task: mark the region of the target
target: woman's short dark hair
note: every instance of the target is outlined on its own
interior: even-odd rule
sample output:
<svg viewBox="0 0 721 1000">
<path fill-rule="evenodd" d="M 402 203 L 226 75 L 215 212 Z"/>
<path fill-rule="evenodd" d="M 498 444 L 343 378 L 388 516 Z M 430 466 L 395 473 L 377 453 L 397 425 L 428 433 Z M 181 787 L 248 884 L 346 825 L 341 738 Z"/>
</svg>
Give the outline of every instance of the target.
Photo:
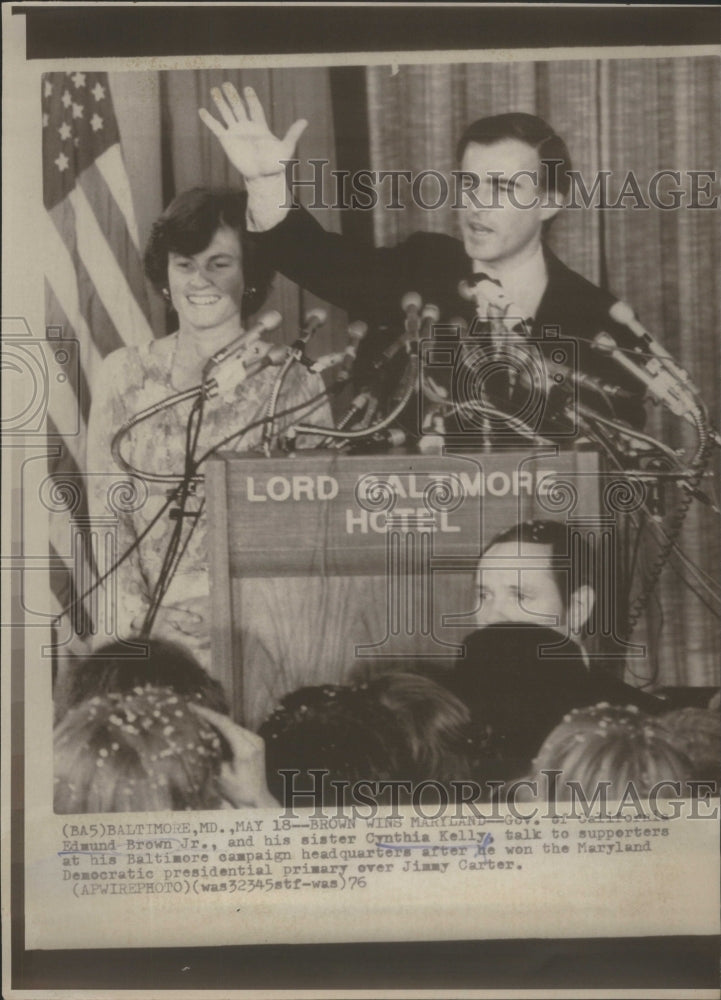
<svg viewBox="0 0 721 1000">
<path fill-rule="evenodd" d="M 216 231 L 225 225 L 237 232 L 242 250 L 242 265 L 245 282 L 245 292 L 242 310 L 244 320 L 261 307 L 267 296 L 274 272 L 257 245 L 249 236 L 245 220 L 246 216 L 247 196 L 245 192 L 231 189 L 213 189 L 196 186 L 177 195 L 153 225 L 144 256 L 145 274 L 157 291 L 161 292 L 168 284 L 168 259 L 171 252 L 189 256 L 199 253 L 207 247 Z"/>
<path fill-rule="evenodd" d="M 564 140 L 540 117 L 522 112 L 512 112 L 478 119 L 467 127 L 457 145 L 457 158 L 460 163 L 468 144 L 489 145 L 507 139 L 517 139 L 536 149 L 542 168 L 538 185 L 549 193 L 557 193 L 565 198 L 570 188 L 569 172 L 573 169 L 570 155 Z"/>
</svg>

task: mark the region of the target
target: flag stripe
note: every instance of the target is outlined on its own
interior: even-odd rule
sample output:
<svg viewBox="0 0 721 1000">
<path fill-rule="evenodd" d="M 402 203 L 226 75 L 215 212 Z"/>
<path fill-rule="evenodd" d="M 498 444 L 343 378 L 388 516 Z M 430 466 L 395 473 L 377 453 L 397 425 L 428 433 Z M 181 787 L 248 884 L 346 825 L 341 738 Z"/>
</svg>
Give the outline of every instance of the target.
<svg viewBox="0 0 721 1000">
<path fill-rule="evenodd" d="M 73 618 L 81 623 L 84 613 L 88 617 L 83 630 L 77 633 L 82 635 L 87 634 L 87 626 L 92 627 L 92 616 L 89 611 L 87 599 L 80 604 L 75 605 L 83 591 L 76 590 L 83 578 L 91 580 L 95 572 L 91 549 L 88 544 L 87 531 L 78 530 L 77 522 L 73 531 L 74 519 L 88 517 L 88 503 L 84 477 L 81 473 L 75 457 L 67 447 L 61 447 L 59 454 L 48 463 L 48 472 L 59 486 L 65 481 L 78 489 L 79 502 L 72 512 L 49 512 L 50 553 L 51 557 L 50 588 L 58 603 L 57 612 L 73 607 Z M 48 415 L 48 433 L 57 433 L 58 429 Z M 65 563 L 64 571 L 57 563 L 56 559 Z"/>
<path fill-rule="evenodd" d="M 76 596 L 72 573 L 66 564 L 64 559 L 58 552 L 55 546 L 51 540 L 49 547 L 50 555 L 50 563 L 49 580 L 51 592 L 57 602 L 55 610 L 57 614 L 65 609 L 75 600 Z"/>
<path fill-rule="evenodd" d="M 80 502 L 77 508 L 73 513 L 80 516 L 88 516 L 88 510 L 85 481 L 83 475 L 82 466 L 78 461 L 77 457 L 69 448 L 61 446 L 59 454 L 48 461 L 49 473 L 55 477 L 64 477 L 71 480 L 80 487 Z M 47 420 L 48 424 L 48 434 L 59 434 L 59 430 L 49 413 Z"/>
<path fill-rule="evenodd" d="M 92 338 L 87 324 L 81 313 L 77 283 L 77 274 L 69 251 L 61 236 L 54 219 L 48 216 L 43 237 L 43 244 L 46 249 L 45 274 L 48 282 L 65 316 L 73 318 L 72 326 L 80 344 L 81 363 L 91 384 L 103 357 Z M 48 316 L 47 321 L 49 325 L 55 321 Z M 119 342 L 116 347 L 122 346 Z"/>
<path fill-rule="evenodd" d="M 121 270 L 128 287 L 145 319 L 149 322 L 149 308 L 143 271 L 139 252 L 127 228 L 125 217 L 114 199 L 114 191 L 109 188 L 103 175 L 94 163 L 79 176 L 80 185 L 94 211 L 100 229 L 104 235 L 108 248 L 115 256 L 117 265 Z"/>
<path fill-rule="evenodd" d="M 152 331 L 146 318 L 129 291 L 125 277 L 98 224 L 97 218 L 82 188 L 76 186 L 68 197 L 75 211 L 78 253 L 115 328 L 126 343 L 140 343 L 152 338 Z"/>
<path fill-rule="evenodd" d="M 49 212 L 69 256 L 73 275 L 73 288 L 78 304 L 78 310 L 83 319 L 89 337 L 99 352 L 101 358 L 124 345 L 123 340 L 97 294 L 92 281 L 78 252 L 74 207 L 66 199 Z M 53 287 L 57 290 L 57 286 L 53 282 Z M 71 311 L 68 316 L 74 315 Z"/>
<path fill-rule="evenodd" d="M 136 251 L 140 252 L 139 236 L 133 208 L 132 195 L 120 146 L 115 144 L 95 159 L 94 167 L 102 176 L 108 189 L 112 194 L 115 201 L 124 218 L 129 236 Z"/>
</svg>

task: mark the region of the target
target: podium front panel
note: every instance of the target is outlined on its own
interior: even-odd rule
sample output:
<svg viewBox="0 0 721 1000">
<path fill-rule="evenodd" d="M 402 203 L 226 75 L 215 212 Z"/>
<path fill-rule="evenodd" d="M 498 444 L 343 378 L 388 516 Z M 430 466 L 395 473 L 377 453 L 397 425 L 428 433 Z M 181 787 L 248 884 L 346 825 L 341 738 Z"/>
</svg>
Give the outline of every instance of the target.
<svg viewBox="0 0 721 1000">
<path fill-rule="evenodd" d="M 399 667 L 420 660 L 450 663 L 462 653 L 462 638 L 473 629 L 478 606 L 474 572 L 482 551 L 494 535 L 520 521 L 537 518 L 584 522 L 599 518 L 599 460 L 595 453 L 547 451 L 429 455 L 390 454 L 351 456 L 327 451 L 266 458 L 255 455 L 224 454 L 210 461 L 206 477 L 210 546 L 213 670 L 228 690 L 236 719 L 255 729 L 286 693 L 305 685 L 345 682 L 390 661 Z"/>
</svg>

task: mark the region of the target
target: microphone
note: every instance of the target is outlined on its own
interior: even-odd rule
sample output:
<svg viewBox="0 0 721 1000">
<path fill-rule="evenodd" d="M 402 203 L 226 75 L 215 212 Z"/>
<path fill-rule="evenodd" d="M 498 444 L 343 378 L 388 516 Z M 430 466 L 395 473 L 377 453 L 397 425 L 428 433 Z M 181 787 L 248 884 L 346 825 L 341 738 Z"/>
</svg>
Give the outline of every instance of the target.
<svg viewBox="0 0 721 1000">
<path fill-rule="evenodd" d="M 476 312 L 479 320 L 490 323 L 492 326 L 499 325 L 507 332 L 517 334 L 516 327 L 522 325 L 521 336 L 527 336 L 526 321 L 520 316 L 515 315 L 515 309 L 502 287 L 501 283 L 487 275 L 478 275 L 479 280 L 473 284 L 465 280 L 461 281 L 458 286 L 459 295 L 468 301 L 473 301 L 476 306 Z"/>
<path fill-rule="evenodd" d="M 698 392 L 687 372 L 677 364 L 667 350 L 659 344 L 638 320 L 631 306 L 623 301 L 618 301 L 609 309 L 609 314 L 614 321 L 626 327 L 642 342 L 648 353 L 658 360 L 670 373 L 681 381 L 693 392 L 697 394 Z"/>
<path fill-rule="evenodd" d="M 211 356 L 206 363 L 203 369 L 202 376 L 204 382 L 210 372 L 236 352 L 239 348 L 243 348 L 243 353 L 248 346 L 257 340 L 263 333 L 271 332 L 277 328 L 282 321 L 282 316 L 278 311 L 272 310 L 263 314 L 249 330 L 245 331 Z"/>
<path fill-rule="evenodd" d="M 281 366 L 288 357 L 289 350 L 287 346 L 283 345 L 272 345 L 263 357 L 257 361 L 245 366 L 245 374 L 246 378 L 256 374 L 260 371 L 269 366 Z"/>
<path fill-rule="evenodd" d="M 470 282 L 464 279 L 458 283 L 458 294 L 467 301 L 475 301 L 477 305 L 495 303 L 502 309 L 509 303 L 501 282 L 483 273 L 474 276 L 474 281 Z"/>
<path fill-rule="evenodd" d="M 406 346 L 406 336 L 405 333 L 393 341 L 371 364 L 372 371 L 376 373 L 383 369 L 388 362 L 392 360 L 401 349 Z"/>
<path fill-rule="evenodd" d="M 698 406 L 690 395 L 690 391 L 683 386 L 679 386 L 678 382 L 667 373 L 660 370 L 652 373 L 645 365 L 639 365 L 622 351 L 613 337 L 604 331 L 598 333 L 592 342 L 592 348 L 611 357 L 622 367 L 645 385 L 650 396 L 667 407 L 672 412 L 696 426 L 696 417 L 699 412 Z"/>
<path fill-rule="evenodd" d="M 301 332 L 296 344 L 301 343 L 306 345 L 318 329 L 327 321 L 327 311 L 322 308 L 316 308 L 311 310 L 306 314 Z"/>
<path fill-rule="evenodd" d="M 344 380 L 348 379 L 353 365 L 355 361 L 360 343 L 368 332 L 368 325 L 362 321 L 354 321 L 349 326 L 347 332 L 350 342 L 343 352 L 336 352 L 321 357 L 310 365 L 310 372 L 318 373 L 343 362 L 343 367 L 337 377 Z"/>
<path fill-rule="evenodd" d="M 293 353 L 296 359 L 310 369 L 311 362 L 305 356 L 305 347 L 320 327 L 326 322 L 327 316 L 327 311 L 321 308 L 316 308 L 309 311 L 306 315 L 299 336 L 291 346 L 291 353 Z"/>
<path fill-rule="evenodd" d="M 420 312 L 422 305 L 422 300 L 420 295 L 414 291 L 409 291 L 401 298 L 401 307 L 405 315 L 405 339 L 408 344 L 418 341 L 420 318 Z"/>
<path fill-rule="evenodd" d="M 279 366 L 285 362 L 289 355 L 289 348 L 284 345 L 270 345 L 264 356 L 253 360 L 249 357 L 237 359 L 232 359 L 233 363 L 224 364 L 211 379 L 206 380 L 205 385 L 206 398 L 213 398 L 220 393 L 225 393 L 234 388 L 250 377 L 255 375 L 268 366 Z M 253 358 L 257 357 L 257 351 L 251 352 Z"/>
<path fill-rule="evenodd" d="M 420 339 L 427 339 L 432 336 L 432 327 L 437 324 L 440 318 L 440 310 L 438 306 L 428 302 L 423 308 L 421 314 Z"/>
<path fill-rule="evenodd" d="M 353 440 L 350 443 L 350 452 L 356 451 L 369 450 L 377 451 L 400 447 L 407 442 L 407 435 L 402 429 L 396 428 L 384 428 L 366 437 Z"/>
<path fill-rule="evenodd" d="M 371 392 L 368 390 L 363 390 L 354 397 L 339 427 L 341 429 L 351 423 L 355 417 L 361 414 L 367 407 L 371 398 Z"/>
</svg>

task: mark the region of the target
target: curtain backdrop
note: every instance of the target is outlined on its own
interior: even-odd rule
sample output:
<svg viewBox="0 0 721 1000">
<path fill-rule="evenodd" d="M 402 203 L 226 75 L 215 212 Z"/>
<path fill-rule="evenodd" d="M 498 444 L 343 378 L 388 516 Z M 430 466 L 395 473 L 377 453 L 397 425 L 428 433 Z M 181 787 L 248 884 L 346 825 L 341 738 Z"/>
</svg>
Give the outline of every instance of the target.
<svg viewBox="0 0 721 1000">
<path fill-rule="evenodd" d="M 712 58 L 542 62 L 374 67 L 366 71 L 366 93 L 359 91 L 356 101 L 368 103 L 370 163 L 358 162 L 358 168 L 451 171 L 457 139 L 470 120 L 515 109 L 542 115 L 567 140 L 574 164 L 589 185 L 598 169 L 612 170 L 615 185 L 632 169 L 643 187 L 657 169 L 714 169 L 719 161 L 719 62 Z M 708 210 L 651 210 L 601 211 L 590 209 L 569 210 L 554 222 L 550 240 L 555 251 L 574 268 L 632 303 L 644 323 L 685 365 L 709 402 L 713 416 L 718 416 L 720 356 L 719 313 L 721 253 L 716 212 Z M 196 116 L 199 105 L 211 109 L 210 88 L 226 79 L 255 86 L 274 130 L 282 132 L 299 116 L 311 122 L 299 145 L 298 159 L 328 159 L 328 170 L 349 159 L 336 149 L 330 74 L 326 68 L 110 74 L 125 158 L 135 202 L 142 245 L 154 219 L 176 192 L 196 184 L 234 184 L 238 182 L 217 143 Z M 652 607 L 647 633 L 641 628 L 634 639 L 648 641 L 662 684 L 718 684 L 719 644 L 718 623 L 668 566 L 659 589 L 660 606 Z M 452 208 L 429 211 L 409 206 L 408 211 L 373 211 L 373 231 L 377 245 L 392 245 L 417 229 L 458 233 Z M 715 579 L 721 558 L 717 517 L 695 502 L 681 538 L 683 549 Z M 318 301 L 278 275 L 268 307 L 279 309 L 284 317 L 283 339 L 293 340 L 300 315 Z M 691 440 L 692 430 L 656 408 L 651 414 L 649 428 L 677 447 Z M 318 353 L 344 346 L 345 316 L 333 308 L 314 345 Z M 338 232 L 342 212 L 313 210 L 321 225 Z M 162 307 L 156 297 L 153 316 L 157 335 L 164 332 Z M 703 487 L 712 493 L 718 468 Z M 308 204 L 313 194 L 304 190 L 298 198 Z M 309 165 L 302 163 L 298 173 L 308 178 Z M 345 94 L 346 117 L 354 96 Z M 701 594 L 709 596 L 697 578 L 693 579 Z M 423 190 L 432 199 L 432 186 Z"/>
<path fill-rule="evenodd" d="M 710 58 L 502 63 L 467 65 L 372 67 L 367 72 L 372 169 L 455 170 L 455 145 L 465 126 L 478 117 L 515 110 L 541 115 L 566 139 L 574 165 L 581 172 L 588 188 L 599 168 L 613 171 L 609 189 L 618 191 L 629 169 L 634 171 L 644 192 L 652 175 L 658 170 L 713 170 L 719 165 L 719 60 Z M 576 210 L 564 212 L 551 229 L 551 245 L 562 259 L 595 283 L 606 284 L 618 296 L 631 302 L 644 323 L 688 370 L 718 418 L 721 341 L 719 334 L 721 256 L 717 210 L 646 210 Z M 659 598 L 633 639 L 650 643 L 651 665 L 662 684 L 719 684 L 719 622 L 680 581 L 671 564 L 664 572 Z M 432 212 L 415 206 L 404 212 L 375 210 L 374 231 L 377 244 L 392 245 L 418 229 L 458 233 L 454 213 L 450 206 Z M 712 512 L 695 502 L 681 537 L 682 548 L 716 580 L 720 563 L 719 522 Z M 676 447 L 693 440 L 693 431 L 669 415 L 653 410 L 648 429 Z M 705 481 L 704 490 L 711 493 L 718 479 L 716 464 L 713 479 Z M 686 569 L 686 574 L 707 600 L 703 584 Z M 631 664 L 634 675 L 648 677 L 649 668 Z M 425 198 L 430 203 L 435 192 L 429 188 Z"/>
</svg>

